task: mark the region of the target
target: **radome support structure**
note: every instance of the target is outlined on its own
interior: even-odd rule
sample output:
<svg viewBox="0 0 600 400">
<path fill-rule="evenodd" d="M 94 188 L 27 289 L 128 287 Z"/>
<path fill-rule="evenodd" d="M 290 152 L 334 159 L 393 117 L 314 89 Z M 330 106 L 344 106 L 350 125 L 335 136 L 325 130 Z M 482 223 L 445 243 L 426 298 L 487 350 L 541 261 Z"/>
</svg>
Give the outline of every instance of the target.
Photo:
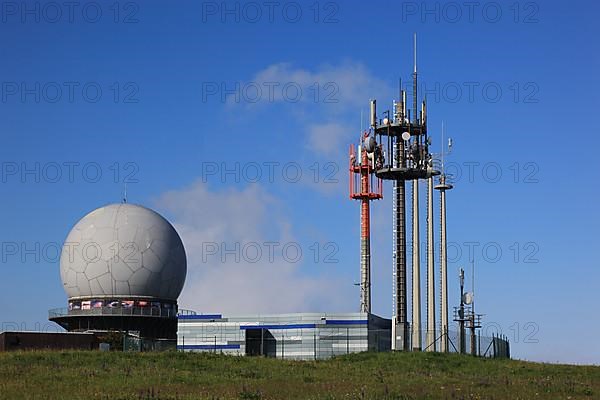
<svg viewBox="0 0 600 400">
<path fill-rule="evenodd" d="M 383 198 L 381 179 L 376 178 L 373 173 L 375 169 L 375 155 L 378 149 L 374 138 L 366 132 L 361 138 L 361 143 L 358 147 L 358 152 L 356 152 L 353 144 L 350 148 L 350 164 L 349 168 L 350 174 L 350 199 L 361 200 L 361 236 L 360 273 L 361 277 L 360 284 L 360 312 L 371 313 L 371 263 L 370 240 L 370 201 Z"/>
</svg>

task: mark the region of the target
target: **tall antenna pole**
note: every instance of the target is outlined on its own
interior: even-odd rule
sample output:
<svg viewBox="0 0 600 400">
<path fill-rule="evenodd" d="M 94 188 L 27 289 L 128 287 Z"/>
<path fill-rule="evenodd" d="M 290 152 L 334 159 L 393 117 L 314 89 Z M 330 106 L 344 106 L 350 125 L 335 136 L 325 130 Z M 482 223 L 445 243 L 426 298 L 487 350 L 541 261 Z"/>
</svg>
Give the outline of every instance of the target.
<svg viewBox="0 0 600 400">
<path fill-rule="evenodd" d="M 464 271 L 461 267 L 459 272 L 460 286 L 460 303 L 459 312 L 458 316 L 459 316 L 460 344 L 459 348 L 460 354 L 464 354 L 466 350 L 465 329 L 464 330 L 465 322 L 465 318 L 464 295 Z"/>
<path fill-rule="evenodd" d="M 447 270 L 447 241 L 446 218 L 446 190 L 451 189 L 451 185 L 446 184 L 445 177 L 446 176 L 442 175 L 438 184 L 435 188 L 440 191 L 440 216 L 441 238 L 440 236 L 441 248 L 440 258 L 441 264 L 441 269 L 440 273 L 441 279 L 441 332 L 442 339 L 440 349 L 443 352 L 448 352 L 448 293 Z"/>
<path fill-rule="evenodd" d="M 475 288 L 475 275 L 474 273 L 475 269 L 474 262 L 474 258 L 472 261 L 472 298 L 473 296 L 472 304 L 472 308 L 474 314 L 474 306 Z"/>
<path fill-rule="evenodd" d="M 433 176 L 430 176 L 427 181 L 428 182 L 427 203 L 427 321 L 426 344 L 426 350 L 431 351 L 436 351 L 436 340 L 435 336 L 436 332 L 435 321 L 435 294 L 434 251 L 434 239 L 433 216 Z"/>
<path fill-rule="evenodd" d="M 406 226 L 405 217 L 406 213 L 405 206 L 405 180 L 393 180 L 393 187 L 394 194 L 393 203 L 393 228 L 394 292 L 395 296 L 392 347 L 393 350 L 408 350 L 407 302 L 406 261 Z M 404 147 L 401 141 L 394 144 L 394 165 L 396 168 L 404 166 L 403 157 Z M 402 343 L 398 343 L 397 338 L 402 338 Z M 398 328 L 401 332 L 396 332 Z M 401 344 L 401 348 L 397 347 Z"/>
<path fill-rule="evenodd" d="M 371 277 L 370 230 L 370 199 L 364 196 L 361 200 L 361 311 L 365 313 L 371 313 Z M 367 164 L 367 168 L 361 171 L 361 193 L 369 193 L 369 181 L 368 156 L 364 147 L 361 152 L 362 160 L 362 164 Z"/>
<path fill-rule="evenodd" d="M 471 306 L 470 315 L 471 319 L 470 322 L 471 340 L 470 345 L 471 343 L 471 355 L 477 355 L 476 350 L 477 350 L 476 341 L 476 337 L 477 317 L 475 313 L 474 304 L 474 258 L 472 261 L 472 283 Z"/>
<path fill-rule="evenodd" d="M 445 144 L 444 139 L 444 120 L 442 120 L 441 136 L 442 142 L 441 162 L 441 170 L 443 174 L 444 172 L 444 159 L 445 153 L 444 148 Z"/>
<path fill-rule="evenodd" d="M 417 35 L 415 31 L 414 36 L 414 71 L 416 74 L 417 70 Z"/>
<path fill-rule="evenodd" d="M 376 177 L 393 181 L 394 194 L 393 205 L 393 271 L 394 285 L 393 290 L 394 304 L 392 328 L 392 350 L 410 350 L 411 335 L 409 322 L 407 318 L 407 271 L 406 238 L 406 206 L 405 201 L 406 181 L 413 181 L 413 228 L 417 233 L 412 235 L 414 239 L 413 264 L 413 325 L 412 330 L 413 348 L 421 350 L 420 272 L 419 263 L 418 179 L 426 179 L 431 175 L 436 175 L 440 173 L 432 169 L 429 162 L 431 158 L 428 148 L 426 118 L 426 109 L 424 104 L 419 118 L 418 108 L 416 33 L 414 39 L 413 98 L 412 111 L 405 91 L 401 86 L 399 102 L 395 103 L 394 113 L 384 112 L 387 117 L 372 123 L 373 129 L 378 137 L 386 142 L 384 155 L 376 168 Z"/>
<path fill-rule="evenodd" d="M 364 128 L 363 127 L 363 111 L 361 108 L 360 124 L 360 128 L 359 132 L 362 132 Z"/>
<path fill-rule="evenodd" d="M 413 297 L 412 301 L 413 305 L 412 312 L 412 346 L 413 350 L 421 350 L 422 346 L 421 333 L 421 302 L 420 279 L 420 247 L 419 243 L 420 239 L 419 224 L 419 183 L 417 178 L 413 182 L 413 195 L 412 210 L 413 224 L 412 245 L 413 249 L 412 272 L 412 293 Z"/>
<path fill-rule="evenodd" d="M 421 350 L 422 346 L 421 335 L 421 306 L 420 283 L 420 251 L 419 242 L 420 238 L 419 229 L 419 197 L 418 178 L 413 181 L 413 199 L 412 210 L 413 222 L 413 251 L 412 274 L 413 281 L 412 292 L 413 297 L 412 302 L 413 306 L 412 311 L 412 346 L 413 350 Z M 414 33 L 414 59 L 413 82 L 413 124 L 418 126 L 419 122 L 417 107 L 418 102 L 417 83 L 417 58 L 416 33 Z"/>
<path fill-rule="evenodd" d="M 382 198 L 382 187 L 381 180 L 377 178 L 373 180 L 373 174 L 374 170 L 371 162 L 374 157 L 374 153 L 377 149 L 374 138 L 365 133 L 361 138 L 361 144 L 358 148 L 358 156 L 352 145 L 350 149 L 350 198 L 360 200 L 361 202 L 361 222 L 360 271 L 361 275 L 360 288 L 360 312 L 365 313 L 371 313 L 371 274 L 370 270 L 371 266 L 370 239 L 370 201 Z"/>
<path fill-rule="evenodd" d="M 417 90 L 418 92 L 417 85 L 417 35 L 418 34 L 414 33 L 414 61 L 413 84 L 413 121 L 416 125 L 418 122 L 418 118 L 417 105 L 418 101 L 417 94 L 418 96 Z"/>
<path fill-rule="evenodd" d="M 442 172 L 439 178 L 439 183 L 434 188 L 440 191 L 440 230 L 441 234 L 440 241 L 441 245 L 440 256 L 441 298 L 441 321 L 440 327 L 441 339 L 440 352 L 448 352 L 448 295 L 447 272 L 447 239 L 446 216 L 446 191 L 450 190 L 454 187 L 446 181 L 447 177 L 444 170 L 444 157 L 445 151 L 442 151 Z M 444 140 L 445 129 L 442 120 L 442 140 Z"/>
</svg>

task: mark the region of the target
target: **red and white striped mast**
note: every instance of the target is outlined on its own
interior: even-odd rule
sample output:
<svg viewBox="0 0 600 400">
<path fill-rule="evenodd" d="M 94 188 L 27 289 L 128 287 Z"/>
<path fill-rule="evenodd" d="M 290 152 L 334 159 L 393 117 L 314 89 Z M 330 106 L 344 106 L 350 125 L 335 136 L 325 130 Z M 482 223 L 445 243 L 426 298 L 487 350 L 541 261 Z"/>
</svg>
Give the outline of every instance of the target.
<svg viewBox="0 0 600 400">
<path fill-rule="evenodd" d="M 349 191 L 351 200 L 352 199 L 361 201 L 361 246 L 360 269 L 361 273 L 360 290 L 360 312 L 371 313 L 371 285 L 370 262 L 371 257 L 370 252 L 370 201 L 383 198 L 382 189 L 383 189 L 382 180 L 374 176 L 374 172 L 376 168 L 375 164 L 380 157 L 381 148 L 377 146 L 374 137 L 370 136 L 366 131 L 361 137 L 360 143 L 356 152 L 353 144 L 350 148 L 350 162 L 349 171 L 350 184 Z"/>
</svg>

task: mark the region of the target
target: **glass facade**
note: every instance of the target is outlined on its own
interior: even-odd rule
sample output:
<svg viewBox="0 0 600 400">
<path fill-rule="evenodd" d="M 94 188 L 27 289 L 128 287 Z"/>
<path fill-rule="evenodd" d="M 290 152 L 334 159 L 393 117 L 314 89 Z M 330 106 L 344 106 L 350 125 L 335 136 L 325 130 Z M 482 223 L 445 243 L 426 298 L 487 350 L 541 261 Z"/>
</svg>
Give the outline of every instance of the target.
<svg viewBox="0 0 600 400">
<path fill-rule="evenodd" d="M 185 351 L 204 351 L 240 355 L 262 355 L 270 357 L 311 360 L 328 358 L 337 355 L 366 351 L 390 351 L 391 321 L 371 314 L 361 313 L 325 314 L 317 313 L 299 313 L 293 314 L 238 316 L 225 316 L 218 314 L 190 315 L 180 315 L 178 321 L 178 349 Z"/>
</svg>

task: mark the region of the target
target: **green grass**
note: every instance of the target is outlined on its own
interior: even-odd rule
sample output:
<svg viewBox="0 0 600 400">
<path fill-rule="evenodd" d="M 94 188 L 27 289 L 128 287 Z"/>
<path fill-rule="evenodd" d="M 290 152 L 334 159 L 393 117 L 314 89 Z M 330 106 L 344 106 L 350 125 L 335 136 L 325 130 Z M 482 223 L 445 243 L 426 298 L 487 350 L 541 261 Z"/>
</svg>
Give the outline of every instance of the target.
<svg viewBox="0 0 600 400">
<path fill-rule="evenodd" d="M 600 367 L 541 364 L 510 360 L 490 360 L 450 354 L 420 353 L 362 353 L 321 361 L 299 362 L 274 359 L 225 356 L 214 354 L 189 353 L 49 352 L 18 352 L 0 353 L 0 399 L 269 399 L 553 399 L 600 399 Z"/>
</svg>

